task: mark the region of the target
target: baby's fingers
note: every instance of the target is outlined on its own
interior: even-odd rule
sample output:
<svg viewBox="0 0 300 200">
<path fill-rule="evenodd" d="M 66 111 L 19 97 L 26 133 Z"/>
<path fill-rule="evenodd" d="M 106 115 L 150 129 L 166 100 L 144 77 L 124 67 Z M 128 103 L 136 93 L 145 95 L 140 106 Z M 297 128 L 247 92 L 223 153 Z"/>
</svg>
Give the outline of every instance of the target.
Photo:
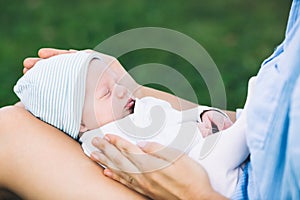
<svg viewBox="0 0 300 200">
<path fill-rule="evenodd" d="M 212 129 L 212 127 L 207 127 L 205 123 L 199 122 L 198 125 L 199 130 L 201 133 L 203 137 L 204 138 L 212 134 L 213 134 Z"/>
<path fill-rule="evenodd" d="M 224 129 L 222 130 L 224 130 L 228 128 L 233 125 L 233 123 L 229 118 L 225 118 L 224 121 Z"/>
</svg>

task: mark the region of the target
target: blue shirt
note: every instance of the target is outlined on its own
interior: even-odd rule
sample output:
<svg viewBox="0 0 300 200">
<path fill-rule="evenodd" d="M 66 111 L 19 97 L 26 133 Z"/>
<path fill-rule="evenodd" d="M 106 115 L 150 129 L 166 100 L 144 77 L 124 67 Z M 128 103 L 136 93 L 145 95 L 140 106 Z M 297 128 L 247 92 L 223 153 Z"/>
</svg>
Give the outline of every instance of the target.
<svg viewBox="0 0 300 200">
<path fill-rule="evenodd" d="M 246 132 L 247 144 L 251 153 L 249 166 L 247 167 L 248 173 L 246 180 L 245 187 L 247 191 L 243 194 L 247 194 L 249 199 L 300 199 L 300 77 L 299 79 L 300 70 L 300 0 L 293 0 L 284 41 L 279 45 L 275 51 L 269 58 L 264 61 L 258 74 L 252 101 L 249 102 L 249 109 L 247 115 L 247 130 Z"/>
</svg>

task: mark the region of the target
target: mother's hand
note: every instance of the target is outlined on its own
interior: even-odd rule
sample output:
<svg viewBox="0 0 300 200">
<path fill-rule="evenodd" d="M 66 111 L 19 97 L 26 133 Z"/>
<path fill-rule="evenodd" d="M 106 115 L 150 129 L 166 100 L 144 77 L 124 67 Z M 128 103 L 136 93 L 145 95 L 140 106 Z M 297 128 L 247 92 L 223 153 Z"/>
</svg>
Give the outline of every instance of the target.
<svg viewBox="0 0 300 200">
<path fill-rule="evenodd" d="M 152 142 L 144 143 L 145 142 L 139 143 L 139 147 L 134 145 L 119 137 L 114 135 L 106 135 L 104 139 L 96 138 L 92 141 L 94 145 L 102 151 L 92 152 L 92 159 L 108 167 L 104 171 L 105 175 L 127 186 L 128 187 L 154 199 L 189 199 L 224 198 L 213 190 L 206 172 L 200 165 L 183 153 L 177 150 L 160 145 Z"/>
<path fill-rule="evenodd" d="M 35 65 L 39 60 L 49 58 L 53 56 L 60 55 L 60 54 L 73 53 L 77 51 L 75 50 L 64 50 L 52 48 L 41 48 L 38 52 L 38 57 L 29 57 L 25 59 L 24 59 L 23 63 L 24 69 L 23 68 L 23 73 L 25 73 Z"/>
<path fill-rule="evenodd" d="M 125 86 L 133 93 L 133 92 L 137 92 L 138 90 L 141 86 L 138 84 L 136 82 L 129 74 L 119 62 L 115 57 L 108 55 L 99 53 L 101 54 L 101 56 L 109 66 L 116 73 L 118 80 L 119 84 L 121 84 Z M 39 60 L 48 58 L 62 54 L 73 53 L 77 52 L 79 50 L 74 50 L 72 49 L 68 50 L 64 50 L 52 48 L 41 48 L 38 52 L 38 57 L 29 57 L 25 59 L 24 58 L 23 65 L 24 67 L 23 72 L 24 74 L 34 66 Z M 90 53 L 95 51 L 94 50 L 88 49 L 84 50 L 80 50 Z"/>
</svg>

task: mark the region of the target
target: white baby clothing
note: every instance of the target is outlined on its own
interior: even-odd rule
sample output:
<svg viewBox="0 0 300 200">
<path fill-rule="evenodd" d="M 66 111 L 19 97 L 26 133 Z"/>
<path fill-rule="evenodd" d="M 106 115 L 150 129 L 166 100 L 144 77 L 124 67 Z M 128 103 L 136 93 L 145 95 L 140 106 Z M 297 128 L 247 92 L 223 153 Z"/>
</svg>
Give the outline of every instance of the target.
<svg viewBox="0 0 300 200">
<path fill-rule="evenodd" d="M 89 131 L 84 133 L 80 140 L 85 153 L 90 156 L 91 152 L 99 150 L 93 146 L 91 142 L 94 137 L 102 137 L 107 133 L 117 135 L 133 143 L 145 140 L 152 141 L 171 147 L 178 149 L 185 153 L 204 167 L 208 173 L 213 187 L 215 190 L 228 197 L 232 195 L 237 184 L 240 171 L 240 165 L 246 159 L 248 152 L 245 148 L 245 139 L 243 133 L 239 134 L 244 122 L 240 120 L 235 123 L 232 127 L 226 130 L 205 138 L 202 137 L 197 125 L 200 115 L 203 111 L 213 109 L 205 106 L 199 106 L 195 108 L 181 112 L 173 109 L 169 103 L 152 97 L 146 97 L 141 99 L 137 99 L 135 104 L 134 113 L 120 120 L 115 121 L 105 125 L 97 129 Z"/>
</svg>

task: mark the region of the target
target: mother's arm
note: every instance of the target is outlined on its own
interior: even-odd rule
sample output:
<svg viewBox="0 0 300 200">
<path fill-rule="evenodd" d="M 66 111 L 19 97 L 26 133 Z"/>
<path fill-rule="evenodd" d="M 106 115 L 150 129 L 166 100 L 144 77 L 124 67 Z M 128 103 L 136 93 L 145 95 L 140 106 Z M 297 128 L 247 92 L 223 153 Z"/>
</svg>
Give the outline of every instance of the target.
<svg viewBox="0 0 300 200">
<path fill-rule="evenodd" d="M 100 167 L 83 154 L 83 152 L 79 144 L 58 130 L 42 122 L 34 117 L 22 108 L 12 106 L 0 108 L 0 158 L 1 162 L 0 167 L 0 187 L 7 188 L 13 191 L 25 199 L 63 199 L 67 200 L 86 199 L 143 199 L 142 196 L 130 190 L 124 186 L 104 176 Z"/>
</svg>

